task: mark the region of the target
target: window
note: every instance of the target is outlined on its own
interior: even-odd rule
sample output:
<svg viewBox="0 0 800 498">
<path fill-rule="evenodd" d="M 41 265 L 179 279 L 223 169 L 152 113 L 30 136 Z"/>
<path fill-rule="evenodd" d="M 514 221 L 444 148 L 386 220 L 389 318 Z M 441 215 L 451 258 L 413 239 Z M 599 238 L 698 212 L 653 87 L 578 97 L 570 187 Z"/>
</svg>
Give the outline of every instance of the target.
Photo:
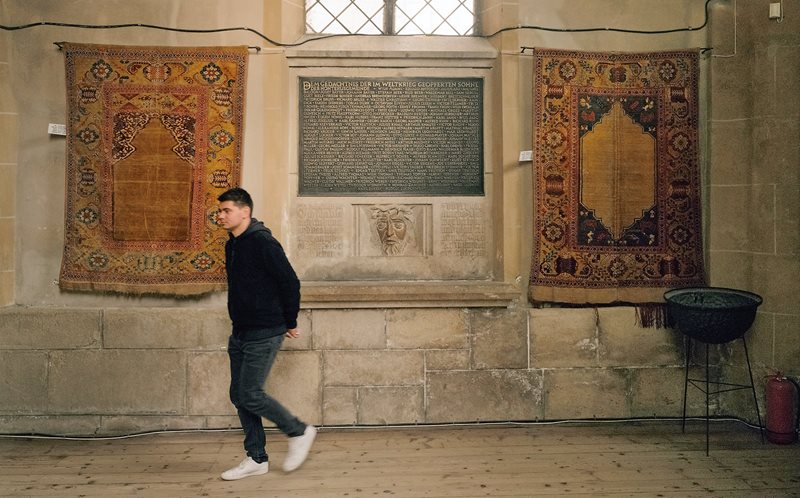
<svg viewBox="0 0 800 498">
<path fill-rule="evenodd" d="M 306 0 L 306 33 L 344 34 L 439 35 L 463 36 L 476 34 L 475 0 Z"/>
</svg>

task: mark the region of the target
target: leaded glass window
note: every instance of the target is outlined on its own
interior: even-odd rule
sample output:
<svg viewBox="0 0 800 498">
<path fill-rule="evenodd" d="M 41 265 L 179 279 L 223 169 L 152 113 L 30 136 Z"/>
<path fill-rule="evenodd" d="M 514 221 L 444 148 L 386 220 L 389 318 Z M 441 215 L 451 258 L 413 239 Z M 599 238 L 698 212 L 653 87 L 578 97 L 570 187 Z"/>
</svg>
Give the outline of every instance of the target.
<svg viewBox="0 0 800 498">
<path fill-rule="evenodd" d="M 476 34 L 476 0 L 306 0 L 306 29 L 308 33 L 344 34 L 441 35 L 464 36 Z"/>
</svg>

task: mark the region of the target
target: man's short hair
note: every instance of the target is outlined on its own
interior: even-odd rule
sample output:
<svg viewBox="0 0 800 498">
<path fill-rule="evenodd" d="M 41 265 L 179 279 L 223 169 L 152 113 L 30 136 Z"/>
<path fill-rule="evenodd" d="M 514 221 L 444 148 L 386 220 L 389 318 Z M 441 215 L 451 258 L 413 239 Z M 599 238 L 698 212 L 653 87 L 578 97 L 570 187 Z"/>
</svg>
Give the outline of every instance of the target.
<svg viewBox="0 0 800 498">
<path fill-rule="evenodd" d="M 252 215 L 253 207 L 253 202 L 249 193 L 245 190 L 237 187 L 227 190 L 218 197 L 219 202 L 231 201 L 240 208 L 245 206 L 249 206 Z"/>
</svg>

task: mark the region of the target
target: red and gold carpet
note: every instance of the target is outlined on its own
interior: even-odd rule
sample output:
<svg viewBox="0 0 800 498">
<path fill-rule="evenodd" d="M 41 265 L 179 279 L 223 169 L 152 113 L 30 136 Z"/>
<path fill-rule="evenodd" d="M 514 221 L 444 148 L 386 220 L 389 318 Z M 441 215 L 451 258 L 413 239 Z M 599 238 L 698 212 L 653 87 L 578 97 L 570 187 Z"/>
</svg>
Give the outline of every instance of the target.
<svg viewBox="0 0 800 498">
<path fill-rule="evenodd" d="M 534 56 L 533 121 L 534 166 L 533 249 L 529 297 L 532 302 L 595 304 L 619 302 L 638 304 L 663 302 L 663 293 L 670 288 L 704 285 L 698 150 L 698 53 L 694 51 L 643 53 L 598 53 L 537 49 Z"/>
<path fill-rule="evenodd" d="M 65 243 L 59 282 L 62 290 L 107 291 L 134 294 L 194 295 L 226 289 L 223 245 L 227 235 L 215 222 L 216 196 L 239 183 L 242 149 L 247 47 L 132 47 L 65 43 L 67 99 L 67 159 L 65 217 Z"/>
</svg>

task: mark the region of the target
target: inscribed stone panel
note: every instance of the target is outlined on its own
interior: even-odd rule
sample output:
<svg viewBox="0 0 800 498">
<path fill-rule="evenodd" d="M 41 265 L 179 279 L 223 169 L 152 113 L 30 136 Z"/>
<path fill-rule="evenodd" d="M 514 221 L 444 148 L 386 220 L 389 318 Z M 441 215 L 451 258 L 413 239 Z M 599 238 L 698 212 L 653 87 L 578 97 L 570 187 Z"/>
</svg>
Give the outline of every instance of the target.
<svg viewBox="0 0 800 498">
<path fill-rule="evenodd" d="M 483 195 L 483 79 L 475 78 L 300 78 L 300 151 L 299 194 L 306 195 Z"/>
<path fill-rule="evenodd" d="M 298 206 L 296 212 L 296 222 L 295 227 L 297 255 L 302 258 L 336 258 L 345 256 L 345 206 L 339 205 L 303 205 Z"/>
<path fill-rule="evenodd" d="M 467 258 L 474 257 L 487 257 L 487 224 L 484 207 L 476 203 L 444 203 L 440 206 L 439 219 L 440 223 L 439 230 L 439 254 L 443 256 L 451 256 Z"/>
</svg>

